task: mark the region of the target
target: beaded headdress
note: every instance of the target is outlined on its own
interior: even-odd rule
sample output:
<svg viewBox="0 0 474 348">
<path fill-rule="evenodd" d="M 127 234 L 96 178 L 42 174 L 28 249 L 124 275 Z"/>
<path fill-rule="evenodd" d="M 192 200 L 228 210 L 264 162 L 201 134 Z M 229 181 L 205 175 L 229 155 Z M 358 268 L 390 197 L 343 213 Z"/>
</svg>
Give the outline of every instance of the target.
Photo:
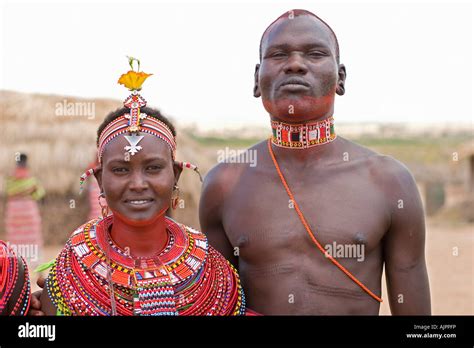
<svg viewBox="0 0 474 348">
<path fill-rule="evenodd" d="M 132 156 L 144 148 L 138 144 L 145 137 L 140 133 L 145 133 L 153 135 L 165 142 L 170 148 L 173 161 L 175 161 L 176 155 L 176 139 L 171 130 L 164 122 L 140 112 L 140 109 L 146 106 L 146 100 L 139 93 L 144 82 L 151 75 L 144 72 L 140 72 L 140 61 L 132 57 L 128 57 L 129 63 L 131 70 L 120 76 L 118 83 L 128 88 L 131 94 L 124 100 L 123 105 L 130 111 L 110 122 L 99 135 L 97 154 L 98 163 L 101 164 L 103 153 L 107 144 L 118 136 L 124 136 L 129 145 L 125 146 L 124 150 Z M 193 170 L 198 173 L 201 181 L 202 179 L 197 167 L 189 162 L 177 162 L 181 168 L 188 168 Z M 94 169 L 90 168 L 81 176 L 80 183 L 81 193 L 84 181 L 94 173 Z M 134 70 L 133 62 L 137 62 L 137 71 Z"/>
</svg>

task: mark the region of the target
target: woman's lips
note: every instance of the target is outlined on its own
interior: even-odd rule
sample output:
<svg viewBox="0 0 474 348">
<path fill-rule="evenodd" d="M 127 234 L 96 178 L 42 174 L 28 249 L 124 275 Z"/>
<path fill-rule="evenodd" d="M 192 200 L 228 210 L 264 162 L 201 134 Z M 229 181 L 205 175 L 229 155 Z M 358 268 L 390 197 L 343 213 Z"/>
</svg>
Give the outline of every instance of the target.
<svg viewBox="0 0 474 348">
<path fill-rule="evenodd" d="M 135 209 L 142 209 L 150 207 L 153 204 L 154 200 L 154 199 L 149 198 L 143 199 L 126 199 L 124 203 L 128 206 Z"/>
</svg>

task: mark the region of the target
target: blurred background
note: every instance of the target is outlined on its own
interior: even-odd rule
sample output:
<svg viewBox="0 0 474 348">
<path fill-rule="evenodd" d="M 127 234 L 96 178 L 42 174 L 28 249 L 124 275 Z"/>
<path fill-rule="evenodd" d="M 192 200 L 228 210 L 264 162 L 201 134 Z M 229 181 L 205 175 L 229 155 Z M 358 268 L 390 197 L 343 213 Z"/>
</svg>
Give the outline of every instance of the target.
<svg viewBox="0 0 474 348">
<path fill-rule="evenodd" d="M 1 6 L 0 137 L 0 239 L 5 239 L 6 179 L 14 170 L 16 153 L 27 153 L 31 174 L 39 180 L 47 193 L 39 203 L 45 247 L 42 261 L 53 259 L 72 231 L 87 220 L 90 207 L 87 191 L 79 196 L 79 177 L 94 159 L 96 131 L 106 114 L 121 106 L 128 92 L 116 83 L 119 76 L 128 70 L 125 54 L 141 58 L 143 71 L 155 74 L 145 82 L 142 95 L 176 124 L 178 131 L 178 158 L 198 164 L 203 175 L 216 164 L 221 151 L 244 149 L 270 136 L 269 118 L 258 99 L 252 97 L 253 71 L 258 58 L 260 36 L 268 25 L 283 12 L 295 8 L 308 9 L 323 18 L 336 31 L 341 49 L 341 59 L 348 71 L 346 96 L 336 98 L 336 130 L 339 135 L 402 161 L 414 175 L 423 200 L 427 221 L 426 251 L 434 314 L 474 314 L 473 258 L 474 238 L 474 157 L 472 87 L 473 8 L 470 2 L 448 3 L 409 2 L 403 3 L 377 2 L 257 1 L 236 3 L 208 2 L 87 2 L 80 4 L 59 2 L 35 3 L 3 1 Z M 197 210 L 201 185 L 196 175 L 184 172 L 180 181 L 182 204 L 174 213 L 175 219 L 199 229 Z M 380 314 L 390 314 L 386 300 Z"/>
</svg>

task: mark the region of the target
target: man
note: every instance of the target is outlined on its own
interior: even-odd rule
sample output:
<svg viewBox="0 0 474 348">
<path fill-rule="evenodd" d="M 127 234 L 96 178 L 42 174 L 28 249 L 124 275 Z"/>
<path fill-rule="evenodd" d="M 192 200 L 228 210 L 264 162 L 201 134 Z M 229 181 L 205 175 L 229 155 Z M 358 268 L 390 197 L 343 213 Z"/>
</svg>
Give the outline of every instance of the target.
<svg viewBox="0 0 474 348">
<path fill-rule="evenodd" d="M 414 179 L 405 166 L 392 158 L 382 155 L 335 135 L 333 117 L 335 94 L 343 95 L 345 91 L 346 68 L 339 61 L 339 48 L 335 34 L 327 24 L 309 11 L 295 10 L 283 14 L 267 28 L 262 37 L 260 49 L 260 64 L 256 64 L 254 96 L 260 97 L 271 118 L 273 131 L 272 142 L 263 141 L 248 149 L 257 153 L 257 165 L 220 163 L 209 172 L 204 183 L 200 206 L 201 226 L 214 246 L 239 269 L 249 307 L 263 314 L 378 314 L 381 298 L 381 279 L 384 263 L 391 311 L 395 315 L 430 314 L 430 293 L 424 254 L 425 229 L 423 209 Z M 351 250 L 359 250 L 358 255 L 350 254 Z"/>
</svg>

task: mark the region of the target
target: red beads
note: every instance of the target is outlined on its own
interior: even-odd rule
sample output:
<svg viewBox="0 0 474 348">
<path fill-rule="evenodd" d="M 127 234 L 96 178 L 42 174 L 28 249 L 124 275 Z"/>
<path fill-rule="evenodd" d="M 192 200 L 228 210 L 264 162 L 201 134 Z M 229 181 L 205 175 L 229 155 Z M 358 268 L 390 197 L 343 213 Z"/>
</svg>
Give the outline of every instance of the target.
<svg viewBox="0 0 474 348">
<path fill-rule="evenodd" d="M 147 259 L 137 259 L 130 256 L 113 242 L 108 233 L 112 220 L 111 216 L 104 219 L 93 220 L 75 231 L 58 257 L 46 283 L 48 292 L 53 302 L 62 313 L 68 315 L 112 315 L 112 302 L 116 303 L 116 315 L 237 315 L 245 313 L 245 300 L 237 272 L 224 257 L 209 245 L 204 234 L 167 218 L 168 243 L 161 253 Z"/>
</svg>

